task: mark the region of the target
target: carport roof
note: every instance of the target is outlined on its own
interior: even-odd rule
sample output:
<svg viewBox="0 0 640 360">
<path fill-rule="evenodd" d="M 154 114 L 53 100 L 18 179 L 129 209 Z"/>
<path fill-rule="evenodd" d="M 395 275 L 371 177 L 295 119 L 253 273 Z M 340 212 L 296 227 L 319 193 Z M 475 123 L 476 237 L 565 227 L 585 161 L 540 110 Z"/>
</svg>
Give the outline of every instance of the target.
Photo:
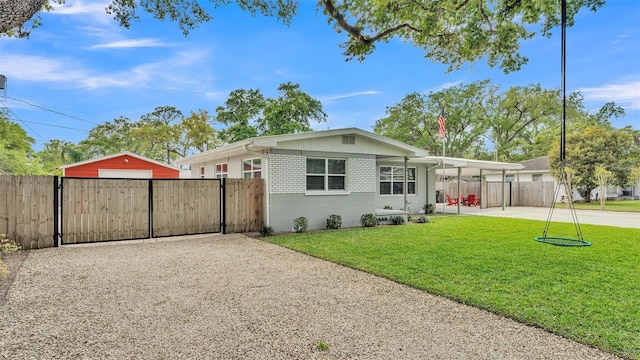
<svg viewBox="0 0 640 360">
<path fill-rule="evenodd" d="M 460 175 L 463 176 L 479 176 L 481 170 L 491 172 L 506 170 L 504 171 L 513 170 L 519 170 L 524 168 L 523 164 L 491 161 L 470 159 L 456 158 L 445 158 L 445 162 L 446 166 L 445 173 L 446 176 L 458 176 L 458 168 L 461 168 Z M 440 168 L 436 168 L 436 173 L 442 175 L 444 169 Z M 430 156 L 429 159 L 437 159 L 437 157 Z"/>
</svg>

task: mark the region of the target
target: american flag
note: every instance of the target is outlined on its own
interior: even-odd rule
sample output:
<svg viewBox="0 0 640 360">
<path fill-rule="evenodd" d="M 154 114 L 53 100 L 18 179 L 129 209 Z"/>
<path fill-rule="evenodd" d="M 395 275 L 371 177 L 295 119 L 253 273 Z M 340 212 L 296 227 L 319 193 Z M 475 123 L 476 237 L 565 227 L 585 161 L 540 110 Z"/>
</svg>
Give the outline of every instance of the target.
<svg viewBox="0 0 640 360">
<path fill-rule="evenodd" d="M 443 138 L 445 135 L 445 109 L 443 108 L 438 120 L 439 126 L 439 134 L 440 138 Z"/>
</svg>

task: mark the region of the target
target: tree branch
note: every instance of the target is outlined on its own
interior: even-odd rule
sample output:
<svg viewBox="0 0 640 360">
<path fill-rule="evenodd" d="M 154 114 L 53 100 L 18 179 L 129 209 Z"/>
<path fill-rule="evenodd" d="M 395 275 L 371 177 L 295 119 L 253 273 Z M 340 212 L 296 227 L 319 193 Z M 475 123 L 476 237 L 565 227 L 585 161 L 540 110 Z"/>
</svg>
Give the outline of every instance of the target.
<svg viewBox="0 0 640 360">
<path fill-rule="evenodd" d="M 337 24 L 354 38 L 363 44 L 369 45 L 395 32 L 405 28 L 417 32 L 423 32 L 420 30 L 407 23 L 400 24 L 385 30 L 371 37 L 362 34 L 361 30 L 348 23 L 343 14 L 338 11 L 333 2 L 333 0 L 321 0 L 323 5 L 331 17 L 335 20 Z"/>
<path fill-rule="evenodd" d="M 0 33 L 4 33 L 14 28 L 22 26 L 38 12 L 41 10 L 46 3 L 46 0 L 23 0 L 19 1 L 13 0 L 0 0 Z"/>
</svg>

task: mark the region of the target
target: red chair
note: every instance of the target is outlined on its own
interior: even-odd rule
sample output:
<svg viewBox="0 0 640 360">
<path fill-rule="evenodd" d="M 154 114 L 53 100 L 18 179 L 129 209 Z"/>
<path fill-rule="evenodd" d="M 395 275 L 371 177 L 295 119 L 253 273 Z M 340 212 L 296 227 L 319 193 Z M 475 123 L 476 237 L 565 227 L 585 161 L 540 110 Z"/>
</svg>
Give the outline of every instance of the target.
<svg viewBox="0 0 640 360">
<path fill-rule="evenodd" d="M 469 194 L 468 199 L 467 197 L 466 205 L 471 206 L 479 206 L 480 204 L 480 199 L 478 198 L 476 198 L 475 194 Z"/>
<path fill-rule="evenodd" d="M 447 206 L 456 205 L 458 204 L 458 199 L 453 199 L 447 194 L 446 193 Z"/>
</svg>

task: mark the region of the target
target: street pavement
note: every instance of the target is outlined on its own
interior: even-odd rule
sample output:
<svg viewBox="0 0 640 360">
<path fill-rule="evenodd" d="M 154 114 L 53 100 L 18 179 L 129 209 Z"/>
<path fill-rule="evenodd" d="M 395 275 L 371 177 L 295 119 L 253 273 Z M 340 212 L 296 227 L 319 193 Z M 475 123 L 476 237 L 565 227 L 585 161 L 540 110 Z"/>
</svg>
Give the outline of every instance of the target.
<svg viewBox="0 0 640 360">
<path fill-rule="evenodd" d="M 576 210 L 577 218 L 580 224 L 588 224 L 640 229 L 640 212 L 622 212 L 591 210 Z M 533 207 L 506 207 L 503 211 L 501 207 L 495 207 L 484 209 L 478 207 L 460 206 L 459 213 L 483 216 L 517 218 L 546 221 L 549 215 L 549 208 Z M 555 208 L 552 217 L 552 221 L 573 223 L 573 218 L 569 209 L 561 209 Z M 444 206 L 446 213 L 453 214 L 458 213 L 458 206 Z M 443 209 L 443 203 L 437 204 L 436 213 L 442 213 Z"/>
</svg>

